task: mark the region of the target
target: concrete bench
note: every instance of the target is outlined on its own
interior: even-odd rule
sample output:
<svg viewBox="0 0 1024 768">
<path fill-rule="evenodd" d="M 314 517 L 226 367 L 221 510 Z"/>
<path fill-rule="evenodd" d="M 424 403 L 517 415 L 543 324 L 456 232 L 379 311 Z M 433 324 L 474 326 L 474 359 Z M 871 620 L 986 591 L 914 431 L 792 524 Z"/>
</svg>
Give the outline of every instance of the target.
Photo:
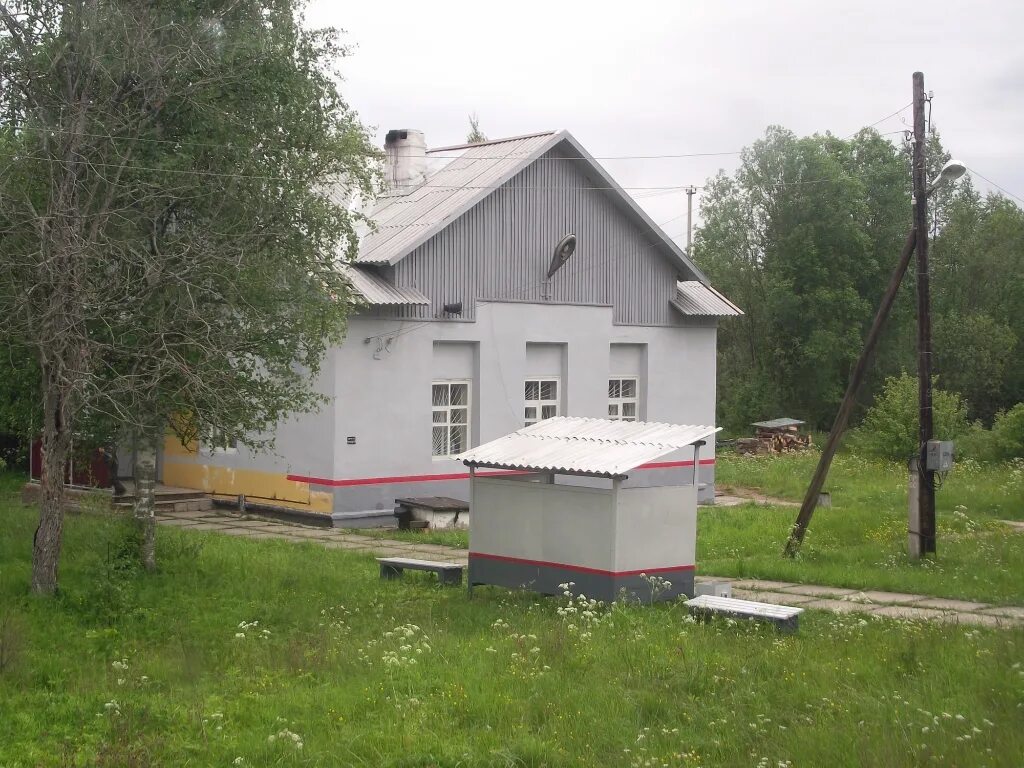
<svg viewBox="0 0 1024 768">
<path fill-rule="evenodd" d="M 380 578 L 385 579 L 392 579 L 399 578 L 404 570 L 414 570 L 427 571 L 436 573 L 440 584 L 455 585 L 461 584 L 464 567 L 456 563 L 394 557 L 392 558 L 376 558 L 380 565 Z"/>
<path fill-rule="evenodd" d="M 798 626 L 798 617 L 803 612 L 801 608 L 749 601 L 732 598 L 709 595 L 700 595 L 685 602 L 691 613 L 700 615 L 719 614 L 731 617 L 772 622 L 782 630 L 795 631 Z"/>
</svg>

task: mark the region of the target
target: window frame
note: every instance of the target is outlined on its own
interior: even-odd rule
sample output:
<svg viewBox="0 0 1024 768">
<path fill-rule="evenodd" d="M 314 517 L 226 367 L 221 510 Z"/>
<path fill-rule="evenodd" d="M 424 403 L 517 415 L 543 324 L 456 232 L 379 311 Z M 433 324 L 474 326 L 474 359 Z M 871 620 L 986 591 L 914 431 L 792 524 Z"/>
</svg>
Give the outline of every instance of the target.
<svg viewBox="0 0 1024 768">
<path fill-rule="evenodd" d="M 227 431 L 216 427 L 209 426 L 204 430 L 200 442 L 202 454 L 210 456 L 219 455 L 236 455 L 238 451 L 239 441 L 238 437 Z"/>
<path fill-rule="evenodd" d="M 609 412 L 605 417 L 610 420 L 636 422 L 641 421 L 640 398 L 640 377 L 636 375 L 608 375 L 608 389 L 607 406 L 609 410 L 614 406 L 618 412 L 614 415 Z M 621 394 L 623 381 L 632 381 L 634 385 L 634 396 L 624 398 Z M 636 414 L 632 417 L 623 417 L 623 408 L 624 404 L 634 404 Z M 610 393 L 612 382 L 619 382 L 620 397 L 612 397 Z"/>
<path fill-rule="evenodd" d="M 472 381 L 468 379 L 433 379 L 431 383 L 431 454 L 432 460 L 439 461 L 448 460 L 471 447 L 472 437 Z M 454 409 L 464 409 L 466 413 L 466 419 L 464 423 L 453 423 L 451 419 L 451 413 L 453 409 L 451 402 L 451 389 L 452 385 L 466 385 L 466 401 L 464 405 L 455 405 Z M 451 430 L 452 426 L 465 426 L 465 446 L 458 452 L 452 452 Z M 434 447 L 433 430 L 438 427 L 444 427 L 448 430 L 445 448 L 447 452 L 442 454 L 434 453 Z M 448 386 L 448 403 L 444 405 L 433 405 L 433 390 L 434 386 Z M 442 422 L 433 421 L 434 413 L 443 410 L 446 414 L 446 420 Z"/>
<path fill-rule="evenodd" d="M 546 419 L 562 415 L 561 408 L 562 385 L 560 376 L 547 375 L 529 376 L 524 379 L 524 397 L 523 420 L 525 428 Z M 540 398 L 542 383 L 554 383 L 556 387 L 556 396 L 552 399 L 546 399 Z M 525 391 L 527 386 L 532 383 L 537 383 L 538 398 L 534 400 L 527 400 Z M 551 416 L 545 417 L 541 415 L 544 407 L 554 407 L 555 413 Z M 535 418 L 531 420 L 525 415 L 527 408 L 535 408 Z"/>
</svg>

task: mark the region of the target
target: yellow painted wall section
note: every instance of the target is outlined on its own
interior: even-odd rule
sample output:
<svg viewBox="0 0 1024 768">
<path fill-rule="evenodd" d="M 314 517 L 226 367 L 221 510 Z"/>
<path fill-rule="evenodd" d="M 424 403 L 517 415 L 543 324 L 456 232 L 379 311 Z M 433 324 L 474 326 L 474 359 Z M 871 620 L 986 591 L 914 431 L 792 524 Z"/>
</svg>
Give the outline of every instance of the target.
<svg viewBox="0 0 1024 768">
<path fill-rule="evenodd" d="M 333 495 L 328 492 L 311 491 L 308 483 L 289 480 L 285 474 L 217 466 L 201 463 L 204 457 L 183 447 L 175 437 L 169 436 L 165 442 L 163 469 L 163 482 L 168 485 L 201 490 L 207 493 L 234 497 L 243 494 L 255 502 L 266 501 L 275 505 L 321 513 L 330 513 L 333 509 Z"/>
<path fill-rule="evenodd" d="M 165 457 L 179 456 L 186 457 L 194 457 L 198 456 L 199 445 L 197 441 L 190 442 L 188 446 L 183 446 L 180 440 L 172 433 L 168 433 L 165 437 L 164 445 L 163 449 Z"/>
</svg>

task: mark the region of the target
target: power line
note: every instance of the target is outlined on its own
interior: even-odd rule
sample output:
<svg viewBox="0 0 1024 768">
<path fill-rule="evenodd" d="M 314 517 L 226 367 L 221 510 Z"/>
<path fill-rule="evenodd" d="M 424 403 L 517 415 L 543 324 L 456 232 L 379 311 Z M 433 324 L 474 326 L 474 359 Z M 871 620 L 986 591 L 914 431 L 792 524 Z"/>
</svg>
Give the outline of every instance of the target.
<svg viewBox="0 0 1024 768">
<path fill-rule="evenodd" d="M 968 172 L 986 182 L 1008 196 L 1016 200 L 1021 203 L 1024 203 L 1024 198 L 1013 193 L 986 177 L 972 168 L 968 168 Z"/>
<path fill-rule="evenodd" d="M 907 109 L 913 106 L 913 102 L 910 102 L 894 112 L 866 126 L 859 128 L 849 135 L 842 137 L 844 140 L 850 138 L 860 132 L 860 131 L 872 128 L 890 119 L 899 115 Z"/>
<path fill-rule="evenodd" d="M 131 166 L 132 170 L 204 177 L 285 182 L 294 180 L 285 177 L 239 173 L 136 166 Z M 415 187 L 414 191 L 421 189 L 464 190 L 505 189 L 509 191 L 566 191 L 566 187 L 556 186 L 507 186 L 507 182 L 502 184 L 484 185 L 466 185 L 422 184 Z M 573 187 L 571 191 L 644 191 L 659 192 L 682 191 L 694 185 L 684 184 L 670 185 L 638 186 L 587 186 Z M 787 182 L 778 182 L 778 185 L 786 186 L 803 184 L 830 183 L 833 179 L 821 179 Z M 26 159 L 59 164 L 74 162 L 69 160 L 31 156 Z M 121 168 L 121 164 L 88 162 L 84 164 L 96 168 Z M 394 202 L 405 203 L 403 199 Z M 704 188 L 698 185 L 697 189 Z"/>
<path fill-rule="evenodd" d="M 130 165 L 131 170 L 217 178 L 287 182 L 294 181 L 286 177 L 228 172 L 205 171 L 188 169 L 158 168 Z M 422 184 L 415 187 L 414 191 L 421 189 L 472 190 L 506 188 L 512 190 L 522 190 L 526 191 L 543 190 L 552 191 L 565 190 L 565 187 L 528 186 L 522 187 L 507 187 L 503 184 L 489 185 L 440 185 Z M 599 186 L 575 187 L 572 189 L 589 191 L 600 190 L 618 190 L 665 191 L 682 189 L 688 186 L 684 185 L 641 186 L 618 187 L 614 186 Z M 79 161 L 25 155 L 25 159 L 56 164 L 72 163 Z M 83 161 L 85 165 L 95 168 L 123 168 L 122 164 Z"/>
<path fill-rule="evenodd" d="M 655 154 L 645 155 L 616 155 L 581 157 L 541 157 L 535 159 L 544 161 L 635 160 L 676 159 L 737 155 L 742 152 L 738 151 L 727 151 Z M 105 139 L 113 141 L 124 139 L 134 142 L 138 142 L 221 149 L 236 147 L 229 142 L 199 142 L 180 139 L 164 139 L 141 137 L 123 137 L 109 134 L 74 132 L 78 136 Z M 426 150 L 426 159 L 504 160 L 529 157 L 529 153 L 518 152 L 501 155 L 474 155 L 466 158 L 465 153 L 451 154 L 440 154 L 443 150 L 434 151 Z M 255 147 L 262 151 L 279 152 L 294 151 L 286 147 Z M 43 132 L 69 134 L 73 131 L 56 128 L 39 129 Z M 395 153 L 399 157 L 421 157 L 420 153 Z M 466 150 L 472 150 L 473 146 L 467 146 Z"/>
<path fill-rule="evenodd" d="M 580 157 L 539 157 L 534 160 L 547 161 L 589 161 L 593 160 L 612 161 L 678 159 L 709 157 L 732 156 L 742 154 L 742 150 L 723 151 L 624 155 L 611 155 Z M 141 137 L 120 137 L 109 134 L 75 132 L 78 136 L 106 139 L 114 141 L 125 138 L 138 142 L 221 149 L 234 147 L 230 142 L 201 142 L 178 139 L 164 139 Z M 426 150 L 426 159 L 502 160 L 528 158 L 530 153 L 519 152 L 500 155 L 475 155 L 467 157 L 465 153 L 472 150 L 476 145 L 466 145 L 465 152 L 454 154 L 440 154 L 447 150 L 441 149 L 434 153 Z M 909 103 L 894 112 L 868 125 L 858 129 L 844 138 L 851 137 L 860 131 L 873 127 L 904 112 L 913 103 Z M 259 150 L 273 152 L 289 152 L 294 150 L 286 147 L 258 147 Z M 38 130 L 53 133 L 72 133 L 72 131 L 56 128 Z M 420 157 L 420 153 L 395 153 L 399 157 Z M 495 144 L 514 139 L 490 142 Z M 490 143 L 483 143 L 478 146 L 485 146 Z"/>
</svg>

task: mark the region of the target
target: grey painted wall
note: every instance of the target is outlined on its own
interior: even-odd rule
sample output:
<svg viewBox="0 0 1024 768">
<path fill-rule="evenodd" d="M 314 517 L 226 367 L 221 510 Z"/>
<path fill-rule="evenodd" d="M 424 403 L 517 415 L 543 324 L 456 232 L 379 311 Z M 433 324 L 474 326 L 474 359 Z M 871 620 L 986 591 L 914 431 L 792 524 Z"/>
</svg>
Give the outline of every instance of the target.
<svg viewBox="0 0 1024 768">
<path fill-rule="evenodd" d="M 612 308 L 553 304 L 497 303 L 482 306 L 476 323 L 418 323 L 366 318 L 352 319 L 348 341 L 336 351 L 335 392 L 336 407 L 334 481 L 466 473 L 462 462 L 431 457 L 431 383 L 434 379 L 461 378 L 471 369 L 473 444 L 489 441 L 523 426 L 523 383 L 530 371 L 527 354 L 528 344 L 554 344 L 564 351 L 562 414 L 605 418 L 607 414 L 607 379 L 612 371 L 612 344 L 640 345 L 632 356 L 641 358 L 641 410 L 649 421 L 714 424 L 716 327 L 713 321 L 677 327 L 650 327 L 614 325 Z M 468 498 L 468 480 L 411 482 L 379 482 L 335 488 L 336 511 L 390 508 L 397 496 L 444 495 Z M 636 471 L 629 482 L 630 486 L 689 481 L 692 469 Z M 365 338 L 379 335 L 392 339 L 389 353 L 375 355 L 376 343 L 363 344 Z M 690 450 L 664 457 L 665 461 L 691 459 Z M 713 483 L 713 467 L 703 467 L 701 481 Z M 713 446 L 702 449 L 702 458 L 713 458 Z M 346 444 L 349 436 L 357 438 L 355 446 Z"/>
<path fill-rule="evenodd" d="M 200 456 L 183 460 L 219 466 L 255 469 L 359 484 L 313 485 L 311 491 L 333 491 L 335 512 L 389 509 L 400 496 L 444 495 L 468 499 L 468 479 L 402 481 L 395 478 L 466 474 L 466 467 L 453 459 L 431 457 L 431 382 L 437 379 L 469 379 L 471 383 L 471 433 L 474 446 L 523 427 L 523 383 L 535 361 L 561 365 L 562 414 L 605 418 L 607 414 L 607 378 L 628 365 L 640 375 L 641 413 L 651 422 L 714 424 L 716 324 L 709 320 L 676 327 L 616 326 L 611 307 L 515 303 L 483 304 L 476 323 L 426 323 L 359 317 L 352 318 L 347 341 L 332 351 L 319 384 L 333 402 L 319 414 L 295 417 L 278 429 L 276 453 L 251 456 L 244 447 L 235 455 Z M 634 471 L 626 486 L 690 483 L 692 468 Z M 713 466 L 703 466 L 700 481 L 709 484 L 701 498 L 713 493 Z M 690 449 L 663 457 L 662 461 L 690 460 Z M 702 449 L 701 459 L 713 459 L 713 445 Z M 538 358 L 528 358 L 528 349 L 540 353 Z M 378 352 L 377 335 L 386 342 Z"/>
<path fill-rule="evenodd" d="M 478 303 L 493 299 L 614 305 L 614 323 L 646 325 L 681 325 L 682 318 L 670 305 L 677 277 L 693 279 L 680 274 L 654 233 L 642 229 L 622 212 L 616 193 L 594 188 L 605 184 L 585 174 L 585 164 L 574 158 L 561 159 L 558 146 L 503 185 L 451 225 L 382 274 L 397 285 L 417 288 L 432 299 L 432 306 L 395 309 L 392 315 L 427 319 L 442 316 L 444 303 L 463 302 L 462 319 L 474 319 Z M 556 243 L 570 231 L 578 236 L 578 247 L 568 263 L 547 282 L 545 277 Z"/>
</svg>

